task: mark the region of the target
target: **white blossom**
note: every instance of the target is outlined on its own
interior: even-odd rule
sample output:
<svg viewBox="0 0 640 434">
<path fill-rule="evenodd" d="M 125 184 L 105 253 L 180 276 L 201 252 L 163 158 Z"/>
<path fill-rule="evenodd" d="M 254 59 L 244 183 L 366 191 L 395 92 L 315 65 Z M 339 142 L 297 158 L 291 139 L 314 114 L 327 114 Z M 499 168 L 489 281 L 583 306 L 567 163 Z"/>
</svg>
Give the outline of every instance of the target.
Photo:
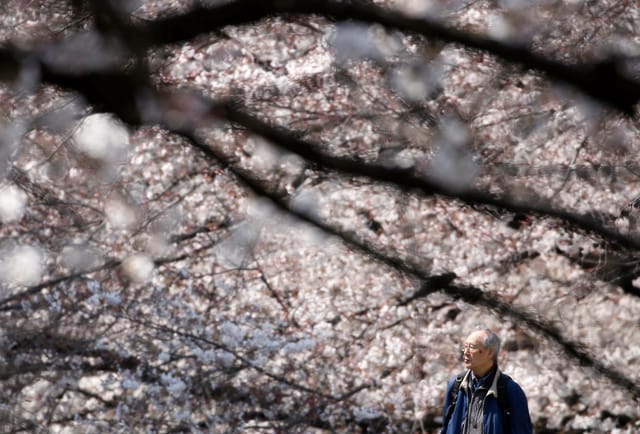
<svg viewBox="0 0 640 434">
<path fill-rule="evenodd" d="M 31 246 L 17 246 L 2 252 L 2 257 L 0 257 L 0 279 L 6 282 L 21 285 L 32 285 L 40 282 L 44 269 L 44 256 L 40 250 Z"/>
<path fill-rule="evenodd" d="M 1 187 L 0 188 L 0 221 L 5 224 L 11 223 L 20 220 L 24 214 L 27 201 L 27 195 L 23 190 L 13 185 L 6 185 Z"/>
<path fill-rule="evenodd" d="M 130 141 L 129 133 L 126 128 L 111 115 L 102 113 L 96 113 L 88 116 L 81 121 L 74 132 L 73 137 L 73 142 L 77 149 L 91 157 L 109 163 L 116 163 L 125 161 L 128 153 Z"/>
<path fill-rule="evenodd" d="M 143 283 L 149 281 L 153 274 L 155 267 L 153 259 L 146 255 L 142 254 L 135 254 L 126 258 L 122 263 L 121 268 L 125 276 L 135 283 Z"/>
<path fill-rule="evenodd" d="M 135 225 L 138 219 L 136 209 L 121 195 L 116 194 L 109 197 L 105 203 L 104 210 L 108 221 L 111 226 L 118 229 L 123 229 L 130 228 Z"/>
</svg>

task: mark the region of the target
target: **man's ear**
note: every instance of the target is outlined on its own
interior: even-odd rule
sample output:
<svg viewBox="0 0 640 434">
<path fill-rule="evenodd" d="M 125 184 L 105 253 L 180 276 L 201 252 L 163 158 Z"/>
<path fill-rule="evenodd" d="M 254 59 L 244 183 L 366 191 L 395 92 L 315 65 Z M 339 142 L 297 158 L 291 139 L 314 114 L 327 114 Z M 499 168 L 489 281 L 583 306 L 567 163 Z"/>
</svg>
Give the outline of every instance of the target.
<svg viewBox="0 0 640 434">
<path fill-rule="evenodd" d="M 490 347 L 489 349 L 488 347 L 488 353 L 492 359 L 495 359 L 495 348 Z"/>
</svg>

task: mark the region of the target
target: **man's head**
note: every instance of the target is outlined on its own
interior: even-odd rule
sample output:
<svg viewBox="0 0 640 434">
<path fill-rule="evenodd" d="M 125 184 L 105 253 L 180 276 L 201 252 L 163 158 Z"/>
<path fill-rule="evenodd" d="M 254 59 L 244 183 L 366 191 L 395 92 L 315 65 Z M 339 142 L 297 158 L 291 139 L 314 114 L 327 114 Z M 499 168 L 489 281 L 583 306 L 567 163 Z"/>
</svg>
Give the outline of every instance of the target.
<svg viewBox="0 0 640 434">
<path fill-rule="evenodd" d="M 467 338 L 462 349 L 462 360 L 465 368 L 472 370 L 476 376 L 483 376 L 497 364 L 497 360 L 500 347 L 500 339 L 495 333 L 488 329 L 474 331 Z"/>
</svg>

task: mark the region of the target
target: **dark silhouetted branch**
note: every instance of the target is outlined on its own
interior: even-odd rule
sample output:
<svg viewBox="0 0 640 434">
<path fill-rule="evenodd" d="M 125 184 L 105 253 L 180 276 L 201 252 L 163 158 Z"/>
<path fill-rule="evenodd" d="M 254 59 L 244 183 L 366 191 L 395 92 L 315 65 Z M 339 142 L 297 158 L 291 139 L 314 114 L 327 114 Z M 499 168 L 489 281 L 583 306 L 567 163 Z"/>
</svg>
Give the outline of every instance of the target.
<svg viewBox="0 0 640 434">
<path fill-rule="evenodd" d="M 625 75 L 620 60 L 613 57 L 596 63 L 568 64 L 556 61 L 536 53 L 529 47 L 501 41 L 457 29 L 425 17 L 414 17 L 380 7 L 368 2 L 317 0 L 282 1 L 278 0 L 239 0 L 214 7 L 199 7 L 184 14 L 169 17 L 144 25 L 139 31 L 150 45 L 160 45 L 184 41 L 229 25 L 247 24 L 274 14 L 312 14 L 323 15 L 338 20 L 357 20 L 370 23 L 377 23 L 389 28 L 421 35 L 449 43 L 455 43 L 492 54 L 508 62 L 544 73 L 553 79 L 576 88 L 593 98 L 619 110 L 628 115 L 633 115 L 635 106 L 640 99 L 640 83 Z"/>
<path fill-rule="evenodd" d="M 598 235 L 629 249 L 640 249 L 640 240 L 607 227 L 588 214 L 580 214 L 552 206 L 549 201 L 521 200 L 504 195 L 500 196 L 472 188 L 453 192 L 445 185 L 420 175 L 412 168 L 407 169 L 390 167 L 378 164 L 363 162 L 354 158 L 333 156 L 319 150 L 319 146 L 302 139 L 294 132 L 270 125 L 254 116 L 240 110 L 234 104 L 226 104 L 213 109 L 214 113 L 240 125 L 283 148 L 325 168 L 346 174 L 367 177 L 382 182 L 395 185 L 405 190 L 418 190 L 428 195 L 435 194 L 458 199 L 471 205 L 481 204 L 521 214 L 532 214 L 556 218 L 569 224 Z"/>
</svg>

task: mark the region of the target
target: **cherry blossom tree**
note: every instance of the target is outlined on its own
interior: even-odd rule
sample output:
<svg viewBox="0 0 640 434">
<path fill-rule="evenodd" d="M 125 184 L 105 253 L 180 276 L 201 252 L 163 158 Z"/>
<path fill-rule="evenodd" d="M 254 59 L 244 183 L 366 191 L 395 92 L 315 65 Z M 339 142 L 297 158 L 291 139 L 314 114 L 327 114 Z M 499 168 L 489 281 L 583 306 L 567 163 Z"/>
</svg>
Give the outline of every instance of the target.
<svg viewBox="0 0 640 434">
<path fill-rule="evenodd" d="M 2 432 L 439 432 L 446 380 L 459 371 L 459 343 L 476 326 L 493 327 L 504 340 L 500 365 L 526 389 L 536 432 L 635 432 L 640 428 L 639 323 L 640 306 L 638 208 L 640 134 L 637 121 L 640 7 L 631 1 L 427 0 L 332 1 L 8 0 L 0 13 L 0 173 L 0 280 L 0 375 Z"/>
</svg>

